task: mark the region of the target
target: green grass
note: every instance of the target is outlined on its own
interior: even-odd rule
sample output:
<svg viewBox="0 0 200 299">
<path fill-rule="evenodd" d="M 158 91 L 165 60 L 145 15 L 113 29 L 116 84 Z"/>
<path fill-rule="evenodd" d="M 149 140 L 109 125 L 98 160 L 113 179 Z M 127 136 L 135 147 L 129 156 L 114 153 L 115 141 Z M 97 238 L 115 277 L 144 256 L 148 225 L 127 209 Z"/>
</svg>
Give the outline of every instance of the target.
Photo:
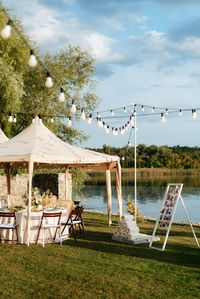
<svg viewBox="0 0 200 299">
<path fill-rule="evenodd" d="M 197 246 L 189 227 L 185 226 L 172 225 L 165 252 L 150 249 L 146 243 L 135 246 L 111 241 L 111 237 L 118 220 L 113 215 L 113 226 L 108 228 L 106 215 L 91 213 L 84 213 L 87 236 L 87 241 L 80 237 L 76 243 L 71 239 L 64 242 L 62 247 L 58 244 L 47 244 L 43 249 L 41 245 L 32 245 L 28 247 L 24 245 L 14 245 L 4 244 L 0 246 L 0 263 L 1 267 L 0 284 L 0 298 L 115 298 L 200 298 L 200 250 Z M 148 222 L 139 225 L 141 232 L 152 234 L 154 223 Z M 200 228 L 196 228 L 197 236 L 200 239 Z M 164 236 L 161 231 L 161 240 Z"/>
</svg>

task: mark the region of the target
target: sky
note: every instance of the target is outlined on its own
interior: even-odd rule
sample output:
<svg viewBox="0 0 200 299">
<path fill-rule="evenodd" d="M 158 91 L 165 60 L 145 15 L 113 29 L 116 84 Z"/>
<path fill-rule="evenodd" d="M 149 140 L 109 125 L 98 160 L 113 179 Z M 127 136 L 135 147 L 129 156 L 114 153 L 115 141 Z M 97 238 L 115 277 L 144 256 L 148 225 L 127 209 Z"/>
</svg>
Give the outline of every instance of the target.
<svg viewBox="0 0 200 299">
<path fill-rule="evenodd" d="M 127 106 L 133 103 L 144 105 L 181 109 L 188 108 L 200 108 L 200 19 L 199 15 L 200 7 L 200 0 L 81 0 L 4 0 L 2 4 L 12 9 L 15 14 L 20 17 L 26 33 L 33 39 L 41 50 L 55 51 L 65 47 L 69 44 L 78 45 L 89 51 L 95 59 L 96 72 L 94 77 L 98 82 L 96 94 L 102 99 L 97 111 L 106 110 Z M 192 121 L 191 112 L 185 112 L 181 117 L 176 114 L 166 116 L 166 123 L 160 123 L 160 115 L 143 116 L 139 117 L 142 113 L 150 113 L 150 109 L 143 112 L 137 107 L 137 143 L 149 145 L 177 145 L 200 146 L 199 132 L 200 118 L 200 111 L 197 111 L 197 119 Z M 102 129 L 97 128 L 95 122 L 90 127 L 82 121 L 78 126 L 91 137 L 82 146 L 94 147 L 100 147 L 104 144 L 112 146 L 123 146 L 127 144 L 130 134 L 130 130 L 123 135 L 114 136 L 105 134 Z M 127 121 L 131 111 L 127 111 L 127 119 L 106 120 L 109 125 L 119 127 Z M 118 110 L 118 115 L 126 116 L 122 110 Z M 133 143 L 133 133 L 130 141 Z"/>
</svg>

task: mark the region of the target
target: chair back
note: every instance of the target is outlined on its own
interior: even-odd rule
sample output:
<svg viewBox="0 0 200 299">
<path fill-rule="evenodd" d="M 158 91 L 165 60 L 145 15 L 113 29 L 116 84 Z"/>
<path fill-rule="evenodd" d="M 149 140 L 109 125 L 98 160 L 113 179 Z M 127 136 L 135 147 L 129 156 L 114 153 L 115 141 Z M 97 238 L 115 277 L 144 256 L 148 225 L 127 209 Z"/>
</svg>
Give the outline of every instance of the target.
<svg viewBox="0 0 200 299">
<path fill-rule="evenodd" d="M 60 225 L 60 223 L 62 212 L 43 212 L 42 218 L 41 221 L 41 225 L 43 222 L 44 218 L 58 218 L 58 225 Z"/>
<path fill-rule="evenodd" d="M 15 212 L 0 212 L 0 217 L 14 217 L 15 219 Z"/>
</svg>

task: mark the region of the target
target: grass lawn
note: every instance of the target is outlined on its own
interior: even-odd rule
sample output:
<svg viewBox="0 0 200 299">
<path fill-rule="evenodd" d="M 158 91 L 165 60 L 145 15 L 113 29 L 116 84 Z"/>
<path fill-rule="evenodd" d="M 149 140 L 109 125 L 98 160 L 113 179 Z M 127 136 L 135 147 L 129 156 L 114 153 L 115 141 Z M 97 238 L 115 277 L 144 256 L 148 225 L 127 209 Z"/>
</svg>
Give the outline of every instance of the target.
<svg viewBox="0 0 200 299">
<path fill-rule="evenodd" d="M 47 244 L 43 249 L 41 245 L 32 245 L 28 247 L 24 245 L 14 245 L 4 244 L 0 246 L 0 263 L 1 267 L 0 284 L 0 298 L 117 298 L 200 298 L 200 250 L 196 244 L 189 226 L 172 225 L 165 252 L 149 249 L 147 243 L 135 246 L 111 241 L 111 236 L 118 221 L 117 217 L 113 216 L 113 225 L 110 229 L 107 225 L 107 219 L 106 215 L 85 212 L 84 216 L 88 241 L 80 237 L 76 243 L 71 239 L 64 242 L 62 247 L 58 244 Z M 154 223 L 148 222 L 139 225 L 141 232 L 152 234 Z M 200 238 L 200 228 L 195 228 L 199 240 Z"/>
</svg>

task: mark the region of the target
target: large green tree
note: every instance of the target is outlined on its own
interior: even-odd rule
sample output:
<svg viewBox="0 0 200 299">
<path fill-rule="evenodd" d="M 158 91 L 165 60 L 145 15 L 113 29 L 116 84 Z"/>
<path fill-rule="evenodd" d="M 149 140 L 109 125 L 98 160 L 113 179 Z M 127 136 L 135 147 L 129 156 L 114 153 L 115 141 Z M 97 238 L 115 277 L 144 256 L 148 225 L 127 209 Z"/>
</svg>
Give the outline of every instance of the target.
<svg viewBox="0 0 200 299">
<path fill-rule="evenodd" d="M 93 59 L 89 53 L 80 49 L 80 47 L 73 47 L 69 45 L 66 49 L 63 49 L 53 54 L 50 52 L 42 54 L 34 45 L 35 44 L 24 32 L 19 20 L 16 16 L 10 15 L 13 23 L 11 36 L 7 39 L 0 38 L 0 120 L 0 124 L 5 133 L 10 137 L 14 136 L 30 123 L 33 117 L 40 114 L 43 115 L 43 122 L 61 138 L 71 143 L 87 138 L 84 133 L 74 127 L 67 127 L 66 122 L 66 116 L 70 116 L 71 99 L 76 100 L 77 112 L 73 119 L 78 122 L 80 111 L 84 107 L 86 114 L 93 111 L 97 105 L 98 99 L 95 94 L 96 81 L 92 77 L 95 71 Z M 0 1 L 1 8 L 0 17 L 0 30 L 6 25 L 10 12 L 4 7 Z M 35 68 L 29 68 L 28 63 L 31 48 L 34 48 L 35 53 L 40 62 Z M 45 87 L 46 74 L 47 70 L 51 74 L 54 84 L 52 88 Z M 60 87 L 64 87 L 66 98 L 65 103 L 59 103 L 58 98 Z M 8 123 L 8 117 L 9 111 L 13 115 L 17 115 L 17 123 Z M 54 123 L 50 122 L 50 116 L 54 117 Z"/>
</svg>

